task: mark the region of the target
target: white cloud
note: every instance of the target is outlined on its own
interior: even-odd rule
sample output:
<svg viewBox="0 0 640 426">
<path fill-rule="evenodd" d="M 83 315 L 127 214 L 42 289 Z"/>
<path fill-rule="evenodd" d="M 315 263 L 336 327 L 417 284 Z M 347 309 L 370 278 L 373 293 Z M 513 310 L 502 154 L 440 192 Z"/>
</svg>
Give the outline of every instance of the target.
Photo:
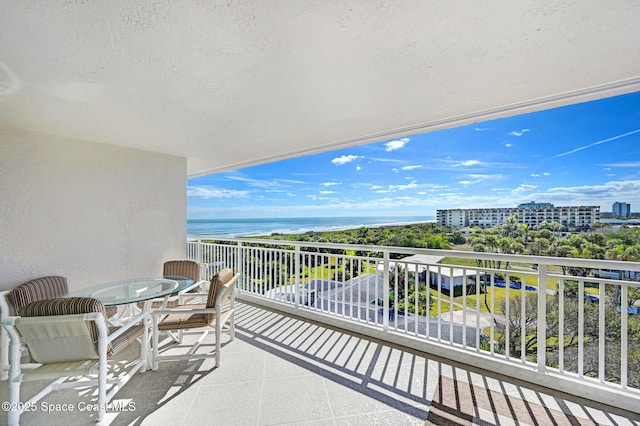
<svg viewBox="0 0 640 426">
<path fill-rule="evenodd" d="M 458 181 L 459 184 L 466 185 L 474 184 L 490 180 L 496 180 L 504 178 L 502 174 L 492 174 L 494 175 L 486 174 L 469 174 L 465 180 Z"/>
<path fill-rule="evenodd" d="M 320 194 L 325 195 L 334 194 L 335 192 L 336 191 L 332 191 L 322 190 L 324 191 L 319 191 Z"/>
<path fill-rule="evenodd" d="M 234 190 L 222 189 L 207 187 L 188 187 L 187 190 L 187 197 L 210 199 L 211 198 L 243 198 L 249 196 L 249 191 L 242 191 Z"/>
<path fill-rule="evenodd" d="M 392 168 L 392 170 L 391 168 L 392 172 L 397 173 L 400 171 L 398 168 Z"/>
<path fill-rule="evenodd" d="M 248 178 L 242 176 L 234 175 L 229 175 L 225 177 L 230 180 L 243 182 L 250 186 L 261 188 L 271 188 L 280 187 L 284 184 L 304 184 L 305 182 L 303 181 L 284 179 L 264 180 Z"/>
<path fill-rule="evenodd" d="M 404 191 L 406 190 L 417 189 L 426 185 L 420 185 L 416 183 L 418 182 L 414 180 L 409 183 L 402 185 L 389 185 L 385 188 L 384 186 L 378 185 L 372 185 L 368 188 L 372 191 L 376 193 L 389 193 L 397 191 Z"/>
<path fill-rule="evenodd" d="M 489 179 L 502 177 L 502 175 L 496 174 L 498 175 L 480 174 L 470 174 L 469 177 L 475 180 L 479 180 L 477 181 L 483 180 L 487 180 Z"/>
<path fill-rule="evenodd" d="M 362 167 L 359 165 L 356 166 L 356 171 L 358 171 L 362 170 Z"/>
<path fill-rule="evenodd" d="M 529 175 L 532 177 L 547 177 L 551 175 L 551 173 L 547 172 L 545 172 L 541 174 L 539 173 L 533 173 Z"/>
<path fill-rule="evenodd" d="M 537 186 L 535 185 L 523 184 L 512 190 L 512 194 L 516 195 L 525 192 L 531 191 L 537 188 Z"/>
<path fill-rule="evenodd" d="M 331 161 L 334 165 L 338 166 L 343 165 L 356 160 L 361 157 L 353 155 L 352 155 L 342 155 L 342 156 L 335 158 Z"/>
<path fill-rule="evenodd" d="M 371 162 L 374 161 L 386 163 L 398 163 L 396 164 L 402 163 L 405 161 L 401 159 L 396 159 L 377 157 L 370 157 L 370 159 L 369 163 L 373 163 Z"/>
<path fill-rule="evenodd" d="M 401 139 L 392 141 L 384 143 L 385 149 L 388 153 L 389 152 L 403 148 L 410 140 L 409 138 L 403 138 Z"/>
<path fill-rule="evenodd" d="M 618 135 L 592 143 L 588 145 L 585 145 L 563 153 L 556 155 L 550 158 L 553 159 L 572 154 L 595 146 L 616 140 L 640 132 L 640 128 L 633 131 Z"/>
<path fill-rule="evenodd" d="M 602 169 L 604 170 L 610 170 L 611 167 L 626 168 L 640 168 L 640 162 L 621 162 L 617 163 L 606 164 L 603 166 L 607 166 L 607 168 Z"/>
<path fill-rule="evenodd" d="M 613 181 L 597 185 L 590 185 L 571 187 L 561 187 L 553 188 L 548 191 L 551 193 L 559 193 L 579 195 L 586 197 L 584 198 L 596 199 L 622 197 L 637 199 L 640 192 L 640 180 L 629 180 L 625 181 Z"/>
<path fill-rule="evenodd" d="M 410 189 L 414 189 L 418 188 L 416 181 L 412 181 L 411 183 L 404 185 L 389 185 L 389 190 L 395 190 L 402 191 Z"/>
<path fill-rule="evenodd" d="M 274 180 L 277 182 L 281 182 L 293 184 L 304 184 L 307 182 L 297 180 L 285 179 L 278 179 Z"/>
<path fill-rule="evenodd" d="M 320 186 L 327 187 L 338 185 L 340 185 L 340 183 L 336 182 L 324 182 L 320 184 Z"/>
<path fill-rule="evenodd" d="M 454 167 L 467 167 L 476 165 L 480 164 L 480 161 L 476 160 L 464 160 L 466 161 L 461 161 L 455 164 L 454 163 Z"/>
<path fill-rule="evenodd" d="M 510 135 L 519 137 L 521 136 L 525 133 L 530 131 L 530 129 L 526 128 L 519 131 L 513 131 L 508 134 Z"/>
<path fill-rule="evenodd" d="M 511 143 L 507 143 L 506 142 L 505 147 L 510 148 L 512 147 L 512 144 Z"/>
<path fill-rule="evenodd" d="M 422 165 L 412 165 L 408 166 L 405 166 L 401 168 L 402 170 L 407 171 L 413 170 L 415 169 L 419 169 L 423 167 Z"/>
</svg>

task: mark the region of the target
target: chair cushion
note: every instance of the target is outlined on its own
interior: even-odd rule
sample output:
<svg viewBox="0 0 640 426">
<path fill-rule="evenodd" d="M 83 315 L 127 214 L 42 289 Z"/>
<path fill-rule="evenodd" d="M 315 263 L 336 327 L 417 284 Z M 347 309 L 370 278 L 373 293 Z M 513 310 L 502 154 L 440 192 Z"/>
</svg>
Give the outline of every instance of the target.
<svg viewBox="0 0 640 426">
<path fill-rule="evenodd" d="M 23 283 L 11 291 L 7 296 L 14 307 L 16 315 L 23 316 L 22 309 L 27 305 L 34 302 L 43 300 L 63 297 L 68 294 L 68 287 L 66 278 L 61 276 L 49 276 L 39 278 Z"/>
<path fill-rule="evenodd" d="M 99 312 L 106 316 L 106 310 L 102 302 L 96 299 L 85 297 L 69 297 L 67 298 L 55 298 L 33 302 L 23 307 L 21 316 L 28 317 L 33 317 L 90 313 L 95 312 Z M 89 327 L 92 337 L 97 349 L 98 332 L 95 325 L 92 321 Z M 114 351 L 109 344 L 106 352 L 110 354 Z"/>
<path fill-rule="evenodd" d="M 106 310 L 103 304 L 97 299 L 86 297 L 68 297 L 66 298 L 51 298 L 46 300 L 42 300 L 31 303 L 23 307 L 22 316 L 29 317 L 75 314 L 98 312 L 105 314 Z"/>
<path fill-rule="evenodd" d="M 200 266 L 199 262 L 192 260 L 188 260 L 171 260 L 164 263 L 163 268 L 163 276 L 168 276 L 185 277 L 189 278 L 195 282 L 200 281 Z"/>
<path fill-rule="evenodd" d="M 22 337 L 22 341 L 28 348 L 32 361 L 42 364 L 75 363 L 80 361 L 95 360 L 99 359 L 98 351 L 90 331 L 89 322 L 83 320 L 83 314 L 75 314 L 71 315 L 42 316 L 30 317 L 16 317 L 15 326 Z"/>
<path fill-rule="evenodd" d="M 118 307 L 116 306 L 105 306 L 106 314 L 107 318 L 111 318 L 116 315 L 118 311 Z"/>
<path fill-rule="evenodd" d="M 144 334 L 145 328 L 143 324 L 139 324 L 128 329 L 121 335 L 112 340 L 108 346 L 107 351 L 107 355 L 110 357 L 115 355 L 135 341 Z M 110 328 L 109 333 L 115 332 L 119 328 Z"/>
<path fill-rule="evenodd" d="M 216 319 L 215 314 L 207 314 L 201 313 L 195 314 L 186 313 L 182 314 L 171 314 L 164 318 L 158 325 L 158 331 L 179 330 L 209 326 L 214 326 L 216 323 Z M 227 323 L 226 322 L 234 311 L 229 309 L 221 313 L 221 324 Z M 189 305 L 189 308 L 194 309 L 202 309 L 206 307 L 203 305 Z"/>
<path fill-rule="evenodd" d="M 106 311 L 105 306 L 99 300 L 85 297 L 70 297 L 66 298 L 51 299 L 34 302 L 24 307 L 22 316 L 27 317 L 53 316 L 58 315 L 79 314 L 99 312 L 105 315 Z M 107 356 L 112 357 L 138 338 L 143 335 L 145 329 L 143 323 L 127 330 L 121 335 L 112 340 L 107 346 Z M 97 345 L 98 335 L 97 328 L 94 322 L 90 321 L 89 328 L 90 332 L 97 351 Z M 115 332 L 119 327 L 109 328 L 109 333 Z"/>
<path fill-rule="evenodd" d="M 228 268 L 224 268 L 219 271 L 213 278 L 211 281 L 206 304 L 206 308 L 211 308 L 215 307 L 216 301 L 219 293 L 222 287 L 234 277 L 233 269 Z M 216 315 L 210 314 L 205 314 L 206 318 L 209 323 L 213 321 Z"/>
<path fill-rule="evenodd" d="M 211 281 L 211 283 L 206 304 L 206 307 L 209 308 L 215 307 L 216 300 L 217 300 L 220 289 L 228 282 L 232 279 L 234 275 L 232 269 L 228 268 L 224 268 L 215 275 Z"/>
<path fill-rule="evenodd" d="M 160 331 L 185 329 L 203 327 L 209 325 L 208 318 L 203 314 L 198 314 L 185 313 L 181 314 L 170 314 L 166 317 L 158 324 L 158 328 Z M 206 306 L 202 304 L 197 305 L 188 305 L 188 309 L 204 309 Z"/>
</svg>

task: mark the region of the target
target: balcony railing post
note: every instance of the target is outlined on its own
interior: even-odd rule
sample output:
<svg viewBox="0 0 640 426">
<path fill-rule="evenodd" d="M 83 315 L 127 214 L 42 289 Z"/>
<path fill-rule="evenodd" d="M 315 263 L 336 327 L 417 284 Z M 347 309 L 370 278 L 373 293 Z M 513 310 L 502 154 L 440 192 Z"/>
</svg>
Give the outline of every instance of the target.
<svg viewBox="0 0 640 426">
<path fill-rule="evenodd" d="M 300 246 L 296 245 L 295 248 L 295 257 L 294 261 L 295 263 L 294 270 L 295 268 L 294 277 L 294 290 L 295 306 L 297 310 L 299 307 L 299 301 L 302 295 L 300 284 L 301 271 L 300 267 L 301 263 L 301 259 Z"/>
<path fill-rule="evenodd" d="M 244 280 L 244 272 L 243 267 L 244 263 L 242 258 L 243 250 L 242 241 L 237 240 L 237 252 L 236 254 L 237 270 L 239 274 L 239 278 L 238 282 L 237 287 L 245 291 Z"/>
<path fill-rule="evenodd" d="M 546 330 L 547 326 L 546 315 L 546 309 L 547 303 L 546 299 L 547 281 L 547 264 L 538 264 L 538 295 L 537 318 L 537 353 L 538 371 L 543 373 L 546 369 Z"/>
<path fill-rule="evenodd" d="M 390 260 L 389 251 L 385 250 L 383 253 L 383 282 L 381 286 L 383 293 L 383 330 L 388 333 L 389 330 L 389 291 L 388 291 L 390 275 Z"/>
<path fill-rule="evenodd" d="M 204 263 L 203 248 L 203 244 L 201 240 L 199 239 L 197 240 L 196 253 L 197 262 Z"/>
</svg>

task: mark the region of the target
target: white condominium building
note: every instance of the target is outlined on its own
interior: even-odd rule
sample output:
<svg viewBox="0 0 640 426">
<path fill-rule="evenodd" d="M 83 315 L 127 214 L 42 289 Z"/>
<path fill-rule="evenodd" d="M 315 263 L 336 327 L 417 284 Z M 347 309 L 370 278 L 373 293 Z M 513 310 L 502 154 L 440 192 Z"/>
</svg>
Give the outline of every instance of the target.
<svg viewBox="0 0 640 426">
<path fill-rule="evenodd" d="M 471 226 L 491 227 L 502 224 L 511 216 L 516 216 L 518 223 L 533 227 L 545 222 L 556 222 L 568 227 L 587 228 L 600 221 L 600 206 L 579 206 L 555 207 L 551 204 L 530 202 L 513 208 L 490 208 L 468 209 L 447 209 L 437 210 L 437 223 L 443 226 L 452 226 L 456 227 Z"/>
</svg>

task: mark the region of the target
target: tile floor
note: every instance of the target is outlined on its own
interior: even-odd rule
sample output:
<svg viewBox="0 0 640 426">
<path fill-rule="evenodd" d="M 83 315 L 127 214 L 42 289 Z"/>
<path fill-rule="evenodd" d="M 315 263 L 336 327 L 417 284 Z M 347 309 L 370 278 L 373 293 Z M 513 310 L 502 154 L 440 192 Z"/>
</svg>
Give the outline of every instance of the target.
<svg viewBox="0 0 640 426">
<path fill-rule="evenodd" d="M 459 424 L 507 425 L 512 424 L 572 424 L 640 425 L 640 416 L 595 403 L 553 393 L 549 390 L 494 375 L 346 332 L 288 316 L 244 303 L 238 303 L 236 340 L 231 342 L 224 338 L 221 367 L 213 368 L 213 360 L 163 362 L 157 371 L 136 375 L 116 396 L 113 402 L 130 410 L 115 409 L 107 413 L 103 425 L 390 425 Z M 67 426 L 95 424 L 91 413 L 75 411 L 46 413 L 39 409 L 21 416 L 21 425 L 62 425 Z M 76 408 L 94 399 L 93 388 L 56 392 L 45 399 L 46 404 L 71 403 Z M 6 382 L 0 382 L 0 400 L 6 401 L 8 392 Z M 24 395 L 33 395 L 36 390 L 35 383 L 23 386 Z M 133 347 L 121 357 L 133 356 L 138 348 Z M 0 424 L 7 423 L 3 414 Z"/>
</svg>

